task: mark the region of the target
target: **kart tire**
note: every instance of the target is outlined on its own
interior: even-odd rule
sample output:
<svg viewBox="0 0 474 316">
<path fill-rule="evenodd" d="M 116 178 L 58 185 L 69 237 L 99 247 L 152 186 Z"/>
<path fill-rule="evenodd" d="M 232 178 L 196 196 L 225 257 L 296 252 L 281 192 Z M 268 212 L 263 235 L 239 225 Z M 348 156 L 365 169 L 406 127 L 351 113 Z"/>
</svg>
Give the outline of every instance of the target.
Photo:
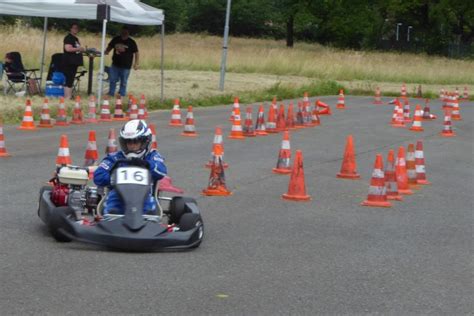
<svg viewBox="0 0 474 316">
<path fill-rule="evenodd" d="M 64 234 L 59 230 L 58 231 L 58 226 L 59 226 L 56 219 L 52 218 L 49 224 L 49 229 L 54 239 L 58 242 L 70 242 L 73 240 L 70 238 Z M 73 213 L 72 209 L 66 206 L 61 206 L 63 207 L 56 207 L 55 212 L 61 213 L 65 213 L 69 215 Z"/>
<path fill-rule="evenodd" d="M 173 197 L 171 201 L 170 200 L 169 220 L 169 224 L 176 224 L 180 223 L 180 220 L 183 215 L 184 214 L 188 212 L 185 205 L 187 203 L 195 203 L 197 206 L 197 203 L 195 199 L 188 197 Z"/>
<path fill-rule="evenodd" d="M 53 187 L 49 185 L 45 185 L 41 187 L 39 194 L 39 198 L 38 213 L 38 217 L 40 214 L 40 209 L 39 204 L 40 206 L 42 196 L 44 192 L 48 190 L 51 191 L 52 191 Z"/>
<path fill-rule="evenodd" d="M 199 247 L 203 238 L 204 232 L 204 228 L 201 216 L 198 214 L 190 213 L 186 213 L 181 217 L 179 225 L 180 231 L 187 231 L 197 227 L 200 226 L 198 232 L 199 236 L 198 237 L 198 241 L 191 247 L 189 248 L 195 248 Z"/>
</svg>

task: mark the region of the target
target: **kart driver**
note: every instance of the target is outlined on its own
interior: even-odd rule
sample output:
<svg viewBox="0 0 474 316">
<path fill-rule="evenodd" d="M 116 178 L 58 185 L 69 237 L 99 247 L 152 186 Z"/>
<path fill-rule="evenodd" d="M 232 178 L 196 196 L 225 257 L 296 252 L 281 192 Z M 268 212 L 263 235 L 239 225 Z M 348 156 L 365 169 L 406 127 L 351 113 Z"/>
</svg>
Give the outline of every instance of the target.
<svg viewBox="0 0 474 316">
<path fill-rule="evenodd" d="M 162 157 L 156 150 L 150 150 L 151 146 L 152 134 L 145 121 L 136 119 L 128 122 L 120 129 L 119 142 L 121 147 L 121 151 L 110 154 L 104 158 L 94 173 L 94 183 L 99 186 L 107 187 L 111 188 L 111 170 L 116 161 L 122 159 L 137 160 L 143 160 L 148 163 L 152 178 L 153 183 L 161 179 L 168 173 Z M 120 198 L 117 192 L 112 189 L 107 196 L 104 208 L 104 215 L 111 213 L 116 214 L 124 214 L 123 206 Z M 144 204 L 144 213 L 155 213 L 157 206 L 151 190 Z M 128 163 L 122 162 L 121 165 L 125 166 Z"/>
</svg>

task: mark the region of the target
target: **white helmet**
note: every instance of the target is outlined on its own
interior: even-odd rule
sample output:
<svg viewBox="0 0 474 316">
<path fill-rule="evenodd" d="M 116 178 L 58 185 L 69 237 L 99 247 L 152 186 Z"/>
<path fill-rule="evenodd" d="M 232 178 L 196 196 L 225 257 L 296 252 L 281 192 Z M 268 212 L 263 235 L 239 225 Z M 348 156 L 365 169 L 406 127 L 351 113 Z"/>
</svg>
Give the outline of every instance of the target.
<svg viewBox="0 0 474 316">
<path fill-rule="evenodd" d="M 121 128 L 119 138 L 119 142 L 122 150 L 126 157 L 130 159 L 133 158 L 142 158 L 149 152 L 152 138 L 152 134 L 145 121 L 136 119 L 128 122 Z M 127 143 L 142 143 L 139 149 L 135 151 L 128 150 Z"/>
</svg>

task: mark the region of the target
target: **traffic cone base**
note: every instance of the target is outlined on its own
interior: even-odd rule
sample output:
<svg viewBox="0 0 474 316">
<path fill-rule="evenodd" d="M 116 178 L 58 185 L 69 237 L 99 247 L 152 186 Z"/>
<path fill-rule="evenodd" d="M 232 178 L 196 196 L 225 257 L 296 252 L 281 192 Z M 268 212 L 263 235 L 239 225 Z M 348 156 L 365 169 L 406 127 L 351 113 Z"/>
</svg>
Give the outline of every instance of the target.
<svg viewBox="0 0 474 316">
<path fill-rule="evenodd" d="M 456 135 L 456 133 L 454 132 L 448 133 L 444 133 L 442 132 L 441 131 L 440 136 L 445 137 L 455 137 Z"/>
<path fill-rule="evenodd" d="M 388 200 L 403 201 L 403 197 L 400 195 L 387 195 L 387 198 Z"/>
<path fill-rule="evenodd" d="M 210 162 L 206 163 L 205 166 L 206 168 L 210 168 L 212 167 L 212 163 Z M 229 164 L 225 162 L 222 163 L 224 169 L 228 168 L 229 166 Z"/>
<path fill-rule="evenodd" d="M 0 157 L 11 157 L 11 155 L 7 152 L 0 152 Z"/>
<path fill-rule="evenodd" d="M 19 130 L 36 130 L 36 128 L 34 125 L 33 127 L 27 126 L 20 126 L 16 128 Z"/>
<path fill-rule="evenodd" d="M 196 137 L 200 134 L 193 132 L 195 133 L 187 132 L 183 132 L 179 135 L 187 137 Z"/>
<path fill-rule="evenodd" d="M 360 204 L 363 206 L 381 207 L 386 207 L 388 208 L 392 206 L 390 202 L 388 201 L 372 201 L 366 200 Z"/>
<path fill-rule="evenodd" d="M 38 127 L 43 128 L 53 128 L 54 126 L 50 124 L 45 124 L 42 123 L 38 124 Z"/>
<path fill-rule="evenodd" d="M 304 202 L 305 201 L 309 201 L 311 200 L 311 196 L 307 195 L 290 195 L 286 193 L 284 194 L 282 194 L 282 198 L 287 200 L 296 201 Z"/>
<path fill-rule="evenodd" d="M 202 191 L 202 195 L 209 196 L 229 196 L 233 194 L 231 191 L 220 189 L 206 189 Z"/>
<path fill-rule="evenodd" d="M 283 199 L 294 201 L 307 201 L 311 200 L 310 195 L 306 194 L 305 178 L 304 173 L 303 162 L 303 158 L 301 150 L 296 150 L 295 157 L 292 169 L 287 193 L 281 195 Z"/>
<path fill-rule="evenodd" d="M 360 179 L 360 174 L 346 174 L 338 173 L 337 176 L 339 178 L 350 179 L 357 180 L 355 179 Z"/>
<path fill-rule="evenodd" d="M 415 193 L 412 190 L 408 189 L 398 189 L 399 194 L 406 195 L 411 195 Z"/>
<path fill-rule="evenodd" d="M 427 180 L 418 180 L 417 178 L 417 184 L 424 185 L 431 185 L 431 182 Z"/>
<path fill-rule="evenodd" d="M 290 169 L 289 169 L 273 168 L 272 171 L 273 173 L 280 174 L 291 174 L 292 170 Z"/>
</svg>

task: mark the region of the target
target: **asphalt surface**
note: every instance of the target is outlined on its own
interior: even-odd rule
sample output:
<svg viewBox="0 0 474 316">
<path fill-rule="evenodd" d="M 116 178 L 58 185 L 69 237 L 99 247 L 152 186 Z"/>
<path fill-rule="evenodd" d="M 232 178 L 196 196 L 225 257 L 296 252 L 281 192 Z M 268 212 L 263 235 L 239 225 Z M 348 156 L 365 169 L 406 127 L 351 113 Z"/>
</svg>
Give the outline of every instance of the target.
<svg viewBox="0 0 474 316">
<path fill-rule="evenodd" d="M 473 235 L 473 130 L 474 102 L 461 103 L 462 121 L 453 123 L 457 138 L 443 138 L 438 135 L 442 128 L 441 102 L 431 101 L 432 112 L 438 115 L 437 121 L 423 122 L 426 131 L 419 133 L 389 127 L 392 106 L 374 106 L 371 97 L 348 97 L 345 111 L 335 110 L 336 97 L 323 97 L 333 108 L 333 116 L 322 116 L 322 126 L 291 132 L 291 147 L 303 151 L 307 192 L 313 197 L 309 203 L 284 202 L 280 197 L 287 189 L 289 177 L 272 174 L 281 140 L 281 134 L 241 141 L 225 139 L 225 160 L 231 165 L 226 171 L 228 186 L 235 194 L 230 197 L 201 197 L 200 192 L 207 185 L 209 170 L 202 167 L 209 158 L 215 125 L 223 125 L 225 137 L 229 134 L 231 105 L 194 109 L 199 138 L 180 137 L 181 129 L 167 126 L 171 111 L 153 112 L 149 121 L 157 123 L 159 147 L 176 185 L 184 188 L 188 196 L 197 197 L 205 224 L 205 239 L 200 248 L 189 252 L 167 253 L 121 253 L 75 242 L 63 244 L 54 241 L 36 214 L 39 189 L 52 174 L 60 133 L 67 133 L 74 163 L 82 164 L 89 129 L 97 130 L 99 147 L 102 155 L 109 127 L 119 127 L 122 123 L 109 123 L 24 132 L 7 125 L 5 129 L 7 149 L 14 157 L 0 160 L 0 315 L 37 314 L 194 314 L 263 314 L 429 314 L 461 315 L 472 313 L 473 285 L 472 241 Z M 385 159 L 388 150 L 418 140 L 424 140 L 427 177 L 432 183 L 387 209 L 359 206 L 366 197 L 376 152 L 382 153 Z M 363 179 L 356 181 L 337 179 L 347 134 L 354 134 L 358 167 Z"/>
</svg>

